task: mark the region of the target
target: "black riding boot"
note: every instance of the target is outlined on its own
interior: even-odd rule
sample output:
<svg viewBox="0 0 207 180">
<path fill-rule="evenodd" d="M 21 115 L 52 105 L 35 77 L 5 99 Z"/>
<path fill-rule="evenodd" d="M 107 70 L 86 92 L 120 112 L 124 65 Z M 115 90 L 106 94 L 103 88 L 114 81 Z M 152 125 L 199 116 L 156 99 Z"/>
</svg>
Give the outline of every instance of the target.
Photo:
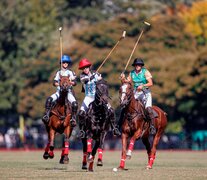
<svg viewBox="0 0 207 180">
<path fill-rule="evenodd" d="M 118 123 L 118 126 L 120 133 L 122 129 L 121 130 L 123 121 L 124 118 L 125 110 L 124 107 L 121 111 L 121 112 Z"/>
<path fill-rule="evenodd" d="M 74 127 L 76 126 L 76 115 L 77 113 L 78 105 L 77 101 L 73 101 L 75 102 L 72 102 L 72 117 L 70 121 L 71 126 Z"/>
<path fill-rule="evenodd" d="M 151 134 L 155 134 L 156 133 L 156 129 L 154 125 L 154 119 L 158 117 L 158 114 L 154 111 L 152 107 L 147 107 L 146 110 L 150 119 L 150 132 Z"/>
<path fill-rule="evenodd" d="M 86 118 L 85 120 L 86 115 L 85 111 L 81 110 L 80 110 L 78 114 L 79 124 L 79 129 L 80 129 L 79 133 L 79 137 L 81 138 L 85 138 L 86 134 L 85 129 Z"/>
<path fill-rule="evenodd" d="M 52 101 L 53 101 L 52 97 L 48 97 L 45 104 L 45 113 L 43 117 L 42 116 L 42 121 L 46 124 L 50 123 L 49 122 L 49 118 L 52 105 Z"/>
<path fill-rule="evenodd" d="M 116 136 L 120 136 L 121 134 L 117 126 L 116 121 L 114 110 L 111 108 L 109 110 L 109 118 L 111 123 L 112 131 L 113 129 L 113 134 Z"/>
</svg>

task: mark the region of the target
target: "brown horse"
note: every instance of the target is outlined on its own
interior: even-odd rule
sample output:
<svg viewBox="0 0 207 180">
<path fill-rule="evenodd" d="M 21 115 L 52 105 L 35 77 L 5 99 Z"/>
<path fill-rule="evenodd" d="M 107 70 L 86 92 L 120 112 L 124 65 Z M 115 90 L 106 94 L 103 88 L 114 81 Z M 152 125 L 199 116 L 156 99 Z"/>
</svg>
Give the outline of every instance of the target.
<svg viewBox="0 0 207 180">
<path fill-rule="evenodd" d="M 73 129 L 70 124 L 71 114 L 71 107 L 67 99 L 67 95 L 69 90 L 71 90 L 70 86 L 71 86 L 70 80 L 68 76 L 60 76 L 60 96 L 57 100 L 52 109 L 50 115 L 50 119 L 48 124 L 45 124 L 48 135 L 48 143 L 45 149 L 45 151 L 43 157 L 44 159 L 53 158 L 54 156 L 54 151 L 53 153 L 54 147 L 54 141 L 55 135 L 56 133 L 63 134 L 64 132 L 64 140 L 62 148 L 62 152 L 61 157 L 59 163 L 64 164 L 68 164 L 69 162 L 68 154 L 69 152 L 69 139 L 71 135 Z"/>
<path fill-rule="evenodd" d="M 149 141 L 150 129 L 150 122 L 148 117 L 145 111 L 143 104 L 139 101 L 134 98 L 134 94 L 132 84 L 128 82 L 124 82 L 121 87 L 120 90 L 120 104 L 124 109 L 124 113 L 122 127 L 122 155 L 120 164 L 119 169 L 122 170 L 125 168 L 125 162 L 126 158 L 130 160 L 134 145 L 135 141 L 141 138 L 144 145 L 145 145 L 148 155 L 148 162 L 147 169 L 151 169 L 155 159 L 156 151 L 157 146 L 167 124 L 167 120 L 166 113 L 158 107 L 153 105 L 153 109 L 157 112 L 158 116 L 155 120 L 154 118 L 154 124 L 156 129 L 156 133 L 153 138 L 152 147 Z M 131 137 L 130 141 L 127 152 L 127 141 L 129 137 Z"/>
</svg>

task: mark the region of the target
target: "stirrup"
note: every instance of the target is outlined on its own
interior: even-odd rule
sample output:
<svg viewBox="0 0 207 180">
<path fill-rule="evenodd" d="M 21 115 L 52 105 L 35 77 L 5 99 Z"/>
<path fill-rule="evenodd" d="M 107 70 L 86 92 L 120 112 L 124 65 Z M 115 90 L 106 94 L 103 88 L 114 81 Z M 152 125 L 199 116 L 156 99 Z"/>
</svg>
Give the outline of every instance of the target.
<svg viewBox="0 0 207 180">
<path fill-rule="evenodd" d="M 113 131 L 114 136 L 120 136 L 121 134 L 118 128 L 114 128 Z"/>
<path fill-rule="evenodd" d="M 72 118 L 70 121 L 71 127 L 75 127 L 76 125 L 76 120 Z"/>
<path fill-rule="evenodd" d="M 48 115 L 44 115 L 42 118 L 42 121 L 46 124 L 50 123 L 49 122 L 49 116 Z"/>
<path fill-rule="evenodd" d="M 83 130 L 80 130 L 79 135 L 80 138 L 84 138 L 86 134 Z"/>
</svg>

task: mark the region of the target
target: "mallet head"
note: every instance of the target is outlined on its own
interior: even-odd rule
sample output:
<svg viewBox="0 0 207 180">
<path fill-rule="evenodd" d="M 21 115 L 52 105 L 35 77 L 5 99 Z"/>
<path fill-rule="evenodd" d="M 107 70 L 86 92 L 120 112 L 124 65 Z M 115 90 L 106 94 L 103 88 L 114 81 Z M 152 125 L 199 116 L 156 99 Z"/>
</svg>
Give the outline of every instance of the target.
<svg viewBox="0 0 207 180">
<path fill-rule="evenodd" d="M 145 21 L 143 23 L 148 26 L 151 26 L 151 24 Z"/>
<path fill-rule="evenodd" d="M 125 38 L 126 34 L 126 31 L 123 31 L 122 38 Z"/>
<path fill-rule="evenodd" d="M 59 27 L 59 31 L 62 31 L 62 27 Z"/>
</svg>

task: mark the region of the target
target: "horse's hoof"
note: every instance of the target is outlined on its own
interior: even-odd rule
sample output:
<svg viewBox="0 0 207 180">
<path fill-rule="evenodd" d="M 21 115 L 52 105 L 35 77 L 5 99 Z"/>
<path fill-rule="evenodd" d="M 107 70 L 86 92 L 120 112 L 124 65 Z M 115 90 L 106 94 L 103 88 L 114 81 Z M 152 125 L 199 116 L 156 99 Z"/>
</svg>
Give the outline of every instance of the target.
<svg viewBox="0 0 207 180">
<path fill-rule="evenodd" d="M 117 169 L 117 171 L 126 171 L 129 170 L 123 167 L 120 167 L 120 165 Z"/>
<path fill-rule="evenodd" d="M 89 172 L 93 172 L 93 169 L 88 169 Z"/>
<path fill-rule="evenodd" d="M 103 166 L 103 163 L 101 159 L 98 159 L 97 164 L 97 166 Z"/>
<path fill-rule="evenodd" d="M 68 156 L 65 156 L 63 160 L 64 164 L 68 164 L 69 163 L 69 159 Z"/>
<path fill-rule="evenodd" d="M 43 157 L 46 161 L 49 157 L 49 154 L 45 152 L 43 155 Z"/>
<path fill-rule="evenodd" d="M 59 161 L 60 164 L 64 164 L 64 160 L 63 162 L 64 157 L 62 155 Z"/>
<path fill-rule="evenodd" d="M 62 164 L 68 164 L 69 163 L 69 159 L 67 155 L 63 156 L 61 156 L 59 163 Z"/>
<path fill-rule="evenodd" d="M 94 160 L 92 155 L 90 154 L 88 158 L 87 157 L 87 162 L 90 163 L 92 163 Z"/>
<path fill-rule="evenodd" d="M 152 166 L 148 165 L 146 167 L 147 170 L 152 169 Z"/>
<path fill-rule="evenodd" d="M 52 159 L 54 158 L 54 153 L 53 152 L 49 152 L 49 158 Z"/>
<path fill-rule="evenodd" d="M 87 170 L 87 163 L 82 162 L 84 163 L 82 163 L 82 168 L 83 170 Z"/>
<path fill-rule="evenodd" d="M 127 159 L 131 160 L 129 159 L 131 159 L 131 155 L 127 155 L 126 158 Z"/>
</svg>

